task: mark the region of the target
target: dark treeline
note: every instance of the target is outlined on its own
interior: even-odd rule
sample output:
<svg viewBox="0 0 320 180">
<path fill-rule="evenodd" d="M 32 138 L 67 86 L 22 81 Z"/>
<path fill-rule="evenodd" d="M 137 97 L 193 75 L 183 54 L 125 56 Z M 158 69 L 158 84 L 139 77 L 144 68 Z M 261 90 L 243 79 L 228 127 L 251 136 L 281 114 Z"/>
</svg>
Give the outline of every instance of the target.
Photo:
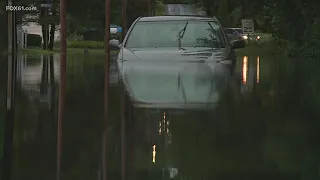
<svg viewBox="0 0 320 180">
<path fill-rule="evenodd" d="M 198 3 L 205 7 L 207 14 L 217 16 L 222 23 L 226 26 L 232 25 L 235 26 L 240 24 L 242 18 L 250 18 L 254 19 L 258 28 L 266 32 L 272 33 L 274 37 L 285 45 L 285 48 L 290 48 L 288 51 L 303 52 L 307 55 L 315 56 L 319 54 L 320 43 L 315 40 L 320 38 L 320 10 L 316 8 L 320 6 L 320 1 L 316 0 L 233 0 L 235 1 L 227 0 L 162 0 L 166 3 Z"/>
<path fill-rule="evenodd" d="M 297 50 L 308 51 L 308 55 L 315 55 L 320 46 L 320 43 L 316 41 L 320 36 L 320 10 L 316 8 L 320 6 L 320 1 L 316 0 L 232 0 L 162 0 L 157 2 L 157 4 L 181 3 L 186 4 L 198 4 L 204 8 L 208 15 L 213 16 L 217 16 L 224 26 L 239 26 L 242 18 L 250 18 L 255 20 L 256 24 L 256 28 L 273 34 L 275 38 L 279 40 L 285 44 L 287 48 L 291 48 L 296 52 L 302 52 Z M 67 5 L 68 17 L 68 36 L 72 37 L 82 33 L 89 28 L 97 28 L 104 29 L 105 9 L 104 0 L 69 0 Z M 53 1 L 54 7 L 48 12 L 49 16 L 43 13 L 39 1 L 31 0 L 18 0 L 18 4 L 33 4 L 39 7 L 39 12 L 32 12 L 41 16 L 36 20 L 39 24 L 50 23 L 51 32 L 59 20 L 58 7 L 59 1 Z M 127 13 L 127 18 L 128 26 L 133 22 L 136 17 L 148 15 L 148 5 L 147 0 L 128 0 Z M 111 23 L 121 25 L 121 1 L 111 1 Z M 51 34 L 49 28 L 42 33 L 47 34 Z M 1 23 L 1 31 L 6 29 Z M 0 6 L 4 9 L 4 2 Z"/>
</svg>

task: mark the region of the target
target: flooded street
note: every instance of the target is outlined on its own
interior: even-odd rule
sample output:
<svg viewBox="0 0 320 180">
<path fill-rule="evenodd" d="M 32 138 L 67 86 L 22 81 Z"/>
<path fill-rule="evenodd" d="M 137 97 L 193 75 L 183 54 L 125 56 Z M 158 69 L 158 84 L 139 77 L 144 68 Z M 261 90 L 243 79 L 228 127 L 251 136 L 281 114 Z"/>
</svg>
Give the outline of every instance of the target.
<svg viewBox="0 0 320 180">
<path fill-rule="evenodd" d="M 244 56 L 237 59 L 237 80 L 229 90 L 219 96 L 219 101 L 216 107 L 211 111 L 139 109 L 134 109 L 128 125 L 127 164 L 127 179 L 132 180 L 160 180 L 172 178 L 182 180 L 271 180 L 312 180 L 319 179 L 320 157 L 320 114 L 318 110 L 320 106 L 320 83 L 317 79 L 320 75 L 318 60 L 288 59 L 275 56 Z M 15 108 L 13 166 L 13 180 L 54 180 L 56 171 L 56 150 L 59 74 L 59 54 L 44 56 L 18 56 L 16 92 L 15 97 Z M 63 139 L 62 172 L 64 180 L 100 180 L 102 171 L 102 142 L 104 95 L 104 55 L 85 54 L 69 54 L 67 61 L 67 88 L 65 114 L 63 125 Z M 118 76 L 115 66 L 116 55 L 113 53 L 110 68 L 110 86 L 108 146 L 109 157 L 108 166 L 110 179 L 117 180 L 121 179 L 121 104 L 122 88 L 118 83 Z M 5 60 L 0 60 L 0 67 L 0 107 L 0 129 L 4 130 L 4 122 L 7 76 L 6 71 L 7 65 Z M 1 146 L 4 138 L 0 136 Z"/>
</svg>

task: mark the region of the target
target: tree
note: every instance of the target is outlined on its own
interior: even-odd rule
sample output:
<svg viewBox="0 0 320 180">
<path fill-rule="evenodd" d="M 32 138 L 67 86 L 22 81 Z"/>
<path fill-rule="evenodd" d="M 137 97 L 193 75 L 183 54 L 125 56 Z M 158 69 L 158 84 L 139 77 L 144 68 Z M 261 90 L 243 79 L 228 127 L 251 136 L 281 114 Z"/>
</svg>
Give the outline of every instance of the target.
<svg viewBox="0 0 320 180">
<path fill-rule="evenodd" d="M 230 23 L 229 9 L 228 6 L 228 0 L 221 0 L 220 3 L 218 11 L 218 18 L 221 24 L 225 27 L 229 27 Z"/>
<path fill-rule="evenodd" d="M 43 47 L 43 49 L 53 50 L 54 39 L 54 35 L 56 30 L 56 25 L 60 24 L 59 23 L 59 13 L 58 15 L 59 1 L 57 0 L 18 0 L 17 4 L 22 5 L 29 6 L 33 6 L 37 7 L 38 11 L 27 11 L 23 12 L 22 16 L 24 16 L 24 22 L 21 23 L 35 22 L 40 25 L 41 25 L 42 29 Z M 41 7 L 41 4 L 49 4 L 47 3 L 52 4 L 52 7 L 50 8 Z M 32 19 L 28 18 L 28 15 L 36 16 L 37 20 Z"/>
</svg>

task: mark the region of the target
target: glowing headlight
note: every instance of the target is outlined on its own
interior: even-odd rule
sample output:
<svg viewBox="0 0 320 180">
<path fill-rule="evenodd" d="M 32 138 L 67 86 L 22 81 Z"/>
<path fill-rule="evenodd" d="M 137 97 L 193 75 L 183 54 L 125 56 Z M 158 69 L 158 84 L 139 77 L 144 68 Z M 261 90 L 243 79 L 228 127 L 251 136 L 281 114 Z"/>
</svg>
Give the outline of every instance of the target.
<svg viewBox="0 0 320 180">
<path fill-rule="evenodd" d="M 260 39 L 260 36 L 257 36 L 257 39 Z"/>
<path fill-rule="evenodd" d="M 249 38 L 247 36 L 243 36 L 243 37 L 245 40 Z"/>
</svg>

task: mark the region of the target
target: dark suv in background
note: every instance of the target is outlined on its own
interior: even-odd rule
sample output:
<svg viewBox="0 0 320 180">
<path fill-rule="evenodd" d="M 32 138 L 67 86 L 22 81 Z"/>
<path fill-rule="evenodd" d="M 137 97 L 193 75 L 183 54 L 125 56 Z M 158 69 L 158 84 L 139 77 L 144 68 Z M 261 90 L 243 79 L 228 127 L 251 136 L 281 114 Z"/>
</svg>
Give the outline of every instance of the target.
<svg viewBox="0 0 320 180">
<path fill-rule="evenodd" d="M 250 34 L 243 33 L 242 28 L 225 28 L 225 32 L 228 37 L 230 41 L 239 40 L 254 40 L 258 41 L 260 40 L 260 36 L 255 34 L 250 33 Z"/>
</svg>

